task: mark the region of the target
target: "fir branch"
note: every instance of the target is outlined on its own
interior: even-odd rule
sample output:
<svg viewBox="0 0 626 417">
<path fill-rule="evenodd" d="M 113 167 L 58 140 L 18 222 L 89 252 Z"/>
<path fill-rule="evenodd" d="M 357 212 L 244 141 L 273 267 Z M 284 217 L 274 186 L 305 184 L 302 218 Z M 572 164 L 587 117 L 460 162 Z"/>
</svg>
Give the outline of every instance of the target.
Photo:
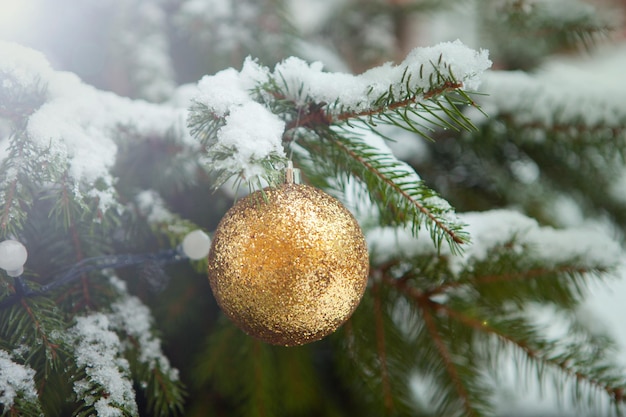
<svg viewBox="0 0 626 417">
<path fill-rule="evenodd" d="M 529 69 L 536 65 L 548 55 L 568 50 L 585 48 L 589 50 L 601 39 L 606 37 L 614 25 L 608 15 L 603 15 L 587 2 L 575 0 L 561 0 L 549 2 L 536 2 L 522 1 L 502 2 L 497 8 L 490 4 L 481 5 L 481 15 L 485 22 L 484 27 L 493 45 L 490 49 L 495 55 L 499 55 L 509 67 Z"/>
<path fill-rule="evenodd" d="M 454 216 L 453 209 L 432 190 L 425 186 L 411 169 L 390 154 L 384 154 L 358 137 L 341 136 L 332 131 L 321 131 L 322 140 L 315 141 L 305 137 L 299 141 L 300 145 L 308 151 L 307 157 L 312 159 L 313 163 L 310 169 L 324 172 L 326 176 L 336 175 L 353 176 L 359 179 L 369 189 L 369 197 L 375 205 L 379 207 L 381 224 L 394 225 L 410 225 L 413 235 L 417 236 L 421 226 L 425 224 L 436 247 L 440 247 L 444 238 L 453 252 L 459 251 L 461 245 L 468 241 L 468 237 L 463 231 L 462 226 Z"/>
<path fill-rule="evenodd" d="M 110 209 L 105 216 L 98 208 L 99 204 L 96 197 L 88 198 L 79 193 L 75 193 L 73 180 L 66 170 L 60 179 L 58 184 L 50 189 L 42 196 L 40 200 L 53 203 L 39 208 L 47 211 L 48 217 L 59 220 L 54 225 L 54 233 L 63 232 L 63 238 L 53 242 L 46 242 L 52 247 L 56 247 L 55 256 L 51 261 L 56 268 L 67 268 L 68 264 L 67 257 L 74 259 L 74 263 L 78 264 L 88 258 L 99 256 L 111 252 L 111 244 L 109 232 L 118 225 L 119 219 Z M 71 305 L 72 309 L 68 314 L 73 315 L 82 310 L 89 309 L 111 302 L 113 295 L 102 275 L 94 273 L 90 274 L 82 273 L 79 277 L 77 284 L 61 292 L 57 301 L 62 305 L 67 306 Z"/>
<path fill-rule="evenodd" d="M 74 346 L 74 357 L 76 369 L 72 376 L 74 390 L 79 400 L 79 405 L 74 415 L 81 416 L 104 413 L 115 413 L 130 417 L 136 417 L 138 413 L 135 395 L 130 378 L 129 362 L 122 356 L 122 347 L 119 337 L 109 328 L 110 323 L 107 317 L 101 313 L 95 313 L 90 315 L 76 318 L 76 323 L 68 332 Z"/>
<path fill-rule="evenodd" d="M 3 349 L 0 349 L 0 416 L 5 417 L 15 417 L 19 416 L 28 417 L 41 417 L 43 414 L 40 401 L 35 386 L 35 382 L 33 378 L 35 371 L 27 365 L 22 364 L 18 361 L 14 361 L 10 354 Z"/>
<path fill-rule="evenodd" d="M 442 84 L 432 89 L 422 92 L 409 94 L 405 97 L 397 99 L 389 93 L 391 97 L 382 96 L 375 101 L 380 105 L 364 110 L 342 109 L 337 113 L 332 111 L 333 106 L 322 103 L 307 102 L 306 106 L 298 106 L 295 101 L 291 103 L 303 117 L 294 118 L 286 125 L 285 132 L 301 127 L 315 129 L 321 125 L 340 125 L 346 123 L 350 124 L 357 121 L 373 125 L 381 123 L 398 125 L 426 137 L 416 120 L 411 120 L 406 116 L 409 112 L 419 117 L 419 111 L 422 110 L 439 119 L 443 126 L 455 128 L 454 124 L 437 116 L 437 110 L 454 117 L 450 120 L 457 121 L 461 126 L 476 129 L 470 122 L 469 127 L 465 123 L 470 121 L 464 118 L 456 108 L 462 102 L 450 102 L 457 111 L 453 112 L 441 103 L 437 98 L 453 92 L 459 93 L 454 98 L 463 98 L 464 104 L 475 106 L 477 105 L 467 94 L 460 90 L 463 86 L 462 82 L 449 79 Z M 273 92 L 273 97 L 279 101 L 288 101 L 288 96 L 283 93 Z M 398 120 L 406 122 L 402 125 Z M 429 100 L 433 104 L 426 104 Z M 458 122 L 463 119 L 464 123 Z"/>
<path fill-rule="evenodd" d="M 459 244 L 465 243 L 467 239 L 461 233 L 457 233 L 454 229 L 459 229 L 458 225 L 447 225 L 446 221 L 435 215 L 436 209 L 432 206 L 427 208 L 426 203 L 420 202 L 415 194 L 408 190 L 403 188 L 398 182 L 391 179 L 389 175 L 382 172 L 386 167 L 382 165 L 375 166 L 377 161 L 372 160 L 368 160 L 366 156 L 362 156 L 357 153 L 356 147 L 350 149 L 348 144 L 337 141 L 333 144 L 343 150 L 347 155 L 363 165 L 370 173 L 377 175 L 381 181 L 398 193 L 423 215 L 427 217 L 435 226 L 434 227 L 441 229 L 447 236 L 450 241 Z"/>
<path fill-rule="evenodd" d="M 608 21 L 603 21 L 594 9 L 586 3 L 577 1 L 561 2 L 564 7 L 570 8 L 570 13 L 562 13 L 559 7 L 542 3 L 530 4 L 530 13 L 514 13 L 507 22 L 510 28 L 528 36 L 529 31 L 538 39 L 546 39 L 556 47 L 565 48 L 575 47 L 580 41 L 586 48 L 590 48 L 598 37 L 606 34 L 611 30 Z"/>
<path fill-rule="evenodd" d="M 420 367 L 425 361 L 432 365 L 432 352 L 428 348 L 416 354 L 416 340 L 420 334 L 424 333 L 421 322 L 415 322 L 413 312 L 406 312 L 407 303 L 378 278 L 373 278 L 378 288 L 367 291 L 357 310 L 351 318 L 333 338 L 337 344 L 334 350 L 336 365 L 345 387 L 353 393 L 353 398 L 357 398 L 356 414 L 370 417 L 409 415 L 431 415 L 431 398 L 417 398 L 412 388 L 412 383 Z M 381 350 L 381 340 L 384 340 L 384 354 Z M 383 372 L 387 372 L 387 379 L 383 380 Z M 377 297 L 381 302 L 377 310 Z"/>
<path fill-rule="evenodd" d="M 463 383 L 456 366 L 453 360 L 450 352 L 438 330 L 432 312 L 432 304 L 430 300 L 420 297 L 419 302 L 416 298 L 415 300 L 421 308 L 423 319 L 430 335 L 438 351 L 452 382 L 463 405 L 467 416 L 477 416 L 471 404 L 470 397 Z"/>
<path fill-rule="evenodd" d="M 441 292 L 427 290 L 423 291 L 411 285 L 405 280 L 399 280 L 387 275 L 383 275 L 384 282 L 403 293 L 419 306 L 423 312 L 423 319 L 445 363 L 451 378 L 455 382 L 460 398 L 469 398 L 468 394 L 463 392 L 459 376 L 443 339 L 438 335 L 436 325 L 432 313 L 448 317 L 473 330 L 488 335 L 495 336 L 507 345 L 512 345 L 524 352 L 528 359 L 555 369 L 574 380 L 586 384 L 589 388 L 601 390 L 618 405 L 623 401 L 624 380 L 610 374 L 613 367 L 595 364 L 603 358 L 593 354 L 586 356 L 584 347 L 593 345 L 593 341 L 585 339 L 575 346 L 568 346 L 564 354 L 559 354 L 559 343 L 545 340 L 533 329 L 518 320 L 506 323 L 505 313 L 501 310 L 483 313 L 483 317 L 469 314 L 451 306 L 451 301 L 446 303 L 434 301 L 431 297 Z M 489 323 L 503 321 L 498 327 Z M 490 301 L 483 301 L 478 305 L 488 305 Z M 570 271 L 561 266 L 561 273 Z M 453 288 L 457 285 L 450 285 L 445 288 Z M 512 279 L 511 275 L 502 278 Z"/>
<path fill-rule="evenodd" d="M 156 417 L 177 416 L 183 414 L 184 395 L 185 391 L 179 381 L 172 381 L 170 377 L 163 372 L 158 365 L 150 371 L 150 375 L 145 389 L 145 393 L 147 400 L 147 407 L 150 414 Z"/>
<path fill-rule="evenodd" d="M 129 360 L 132 378 L 138 382 L 146 398 L 148 412 L 157 417 L 164 417 L 172 415 L 178 415 L 182 414 L 185 392 L 184 387 L 179 378 L 178 371 L 172 367 L 160 348 L 160 341 L 153 333 L 153 320 L 149 310 L 137 297 L 131 296 L 126 292 L 124 283 L 112 275 L 111 284 L 118 288 L 121 297 L 111 305 L 111 311 L 108 315 L 109 327 L 119 335 L 125 356 Z"/>
<path fill-rule="evenodd" d="M 53 363 L 57 358 L 57 350 L 59 346 L 58 344 L 51 342 L 51 341 L 47 333 L 42 326 L 41 319 L 36 315 L 31 306 L 26 298 L 22 298 L 20 301 L 20 305 L 24 310 L 35 328 L 37 337 L 41 342 L 46 352 L 46 357 Z"/>
<path fill-rule="evenodd" d="M 316 64 L 310 65 L 296 58 L 290 58 L 278 64 L 273 73 L 248 58 L 240 74 L 231 69 L 222 71 L 211 77 L 205 77 L 199 84 L 201 92 L 188 120 L 191 131 L 207 148 L 209 170 L 220 172 L 219 181 L 234 175 L 242 175 L 247 181 L 268 174 L 287 159 L 278 147 L 293 140 L 293 130 L 302 127 L 314 130 L 330 126 L 345 127 L 357 122 L 372 126 L 379 123 L 396 125 L 428 137 L 424 130 L 436 125 L 461 129 L 475 129 L 459 108 L 460 104 L 476 105 L 462 88 L 473 89 L 479 75 L 490 66 L 486 51 L 475 52 L 459 42 L 444 43 L 432 48 L 418 48 L 399 66 L 383 66 L 357 76 L 322 72 Z M 245 136 L 250 132 L 264 143 L 259 148 L 259 155 L 252 153 L 247 145 L 242 146 L 240 136 Z M 351 95 L 339 94 L 336 87 L 346 83 Z M 232 89 L 232 96 L 224 97 L 224 84 Z M 373 74 L 384 73 L 385 82 L 380 82 Z M 240 115 L 245 112 L 247 117 L 245 121 Z"/>
<path fill-rule="evenodd" d="M 223 115 L 219 115 L 208 107 L 205 103 L 195 100 L 192 104 L 189 110 L 188 125 L 189 126 L 191 135 L 198 139 L 204 146 L 209 147 L 215 145 L 217 138 L 217 131 L 226 124 L 226 117 Z"/>
<path fill-rule="evenodd" d="M 522 305 L 529 300 L 555 305 L 567 309 L 575 307 L 585 295 L 587 286 L 592 279 L 599 280 L 609 271 L 609 267 L 596 260 L 584 261 L 578 256 L 572 254 L 570 259 L 565 259 L 550 265 L 541 259 L 534 259 L 541 254 L 536 253 L 534 248 L 522 245 L 523 250 L 522 254 L 516 254 L 514 249 L 510 248 L 496 247 L 488 252 L 491 259 L 487 260 L 476 261 L 459 274 L 457 282 L 466 284 L 465 288 L 470 288 L 477 293 L 480 299 L 502 305 L 507 301 L 511 301 L 518 305 Z M 461 284 L 447 283 L 440 284 L 445 288 L 461 288 Z M 501 267 L 506 264 L 506 268 Z"/>
<path fill-rule="evenodd" d="M 20 298 L 15 302 L 5 305 L 0 310 L 0 337 L 6 344 L 6 349 L 12 352 L 15 359 L 34 370 L 38 400 L 46 413 L 58 403 L 57 395 L 63 392 L 64 386 L 55 382 L 66 380 L 67 376 L 65 372 L 70 362 L 68 358 L 73 347 L 65 343 L 62 332 L 67 328 L 67 324 L 58 308 L 50 298 Z M 65 395 L 62 401 L 66 401 Z"/>
<path fill-rule="evenodd" d="M 506 113 L 500 115 L 501 120 L 506 124 L 509 129 L 527 131 L 531 134 L 534 132 L 544 132 L 548 134 L 559 135 L 572 141 L 591 146 L 596 146 L 604 144 L 609 140 L 602 140 L 607 138 L 620 138 L 626 133 L 626 125 L 606 124 L 602 123 L 590 124 L 579 121 L 556 120 L 548 123 L 544 120 L 538 120 L 522 122 L 517 122 L 511 114 Z"/>
<path fill-rule="evenodd" d="M 505 272 L 500 274 L 471 276 L 470 280 L 448 281 L 441 284 L 428 290 L 431 295 L 443 293 L 450 289 L 468 285 L 475 286 L 521 280 L 527 280 L 541 278 L 548 278 L 555 275 L 566 274 L 584 275 L 591 272 L 589 268 L 567 265 L 560 265 L 552 268 L 540 267 L 528 270 L 512 272 Z"/>
<path fill-rule="evenodd" d="M 462 90 L 463 84 L 459 82 L 447 81 L 441 87 L 430 90 L 417 97 L 413 96 L 397 101 L 386 103 L 382 107 L 354 113 L 349 112 L 340 114 L 329 119 L 330 124 L 338 126 L 350 126 L 360 123 L 368 126 L 375 132 L 377 125 L 391 125 L 412 132 L 428 140 L 433 141 L 432 134 L 436 128 L 444 129 L 477 131 L 476 127 L 463 113 L 461 106 L 471 106 L 480 109 L 467 93 Z"/>
<path fill-rule="evenodd" d="M 476 390 L 469 391 L 469 385 L 472 377 L 466 372 L 461 377 L 458 361 L 454 359 L 454 355 L 447 343 L 445 336 L 440 332 L 435 315 L 439 315 L 439 303 L 435 302 L 430 298 L 431 294 L 426 291 L 422 291 L 415 287 L 409 286 L 407 280 L 397 279 L 387 274 L 383 274 L 382 277 L 383 282 L 391 287 L 396 289 L 411 300 L 419 310 L 421 314 L 417 320 L 423 321 L 426 330 L 433 344 L 447 374 L 454 390 L 456 394 L 456 398 L 460 403 L 465 416 L 471 416 L 476 417 L 482 415 L 478 407 L 486 405 L 480 403 L 484 400 L 478 396 Z M 442 407 L 447 402 L 443 401 Z M 465 355 L 470 354 L 465 351 Z M 449 397 L 447 401 L 452 400 Z"/>
<path fill-rule="evenodd" d="M 44 415 L 42 411 L 41 405 L 39 402 L 26 399 L 22 395 L 16 397 L 13 404 L 7 408 L 3 405 L 5 404 L 0 404 L 0 416 L 5 417 L 40 417 Z"/>
<path fill-rule="evenodd" d="M 382 312 L 382 301 L 379 287 L 379 283 L 375 281 L 372 286 L 372 290 L 374 301 L 375 327 L 376 331 L 376 346 L 380 370 L 380 374 L 383 393 L 383 402 L 387 413 L 389 416 L 394 408 L 394 400 L 389 379 L 390 378 L 387 361 L 387 357 L 385 344 L 384 323 Z"/>
<path fill-rule="evenodd" d="M 444 304 L 437 304 L 437 310 L 469 327 L 481 332 L 496 336 L 505 342 L 514 345 L 525 353 L 529 359 L 542 363 L 560 371 L 578 382 L 586 383 L 589 387 L 598 389 L 606 393 L 611 400 L 615 401 L 616 405 L 621 406 L 620 403 L 624 403 L 624 390 L 626 386 L 624 382 L 617 386 L 613 385 L 614 379 L 610 377 L 606 380 L 606 375 L 598 374 L 594 375 L 594 371 L 587 373 L 583 372 L 575 367 L 579 364 L 573 351 L 571 355 L 563 357 L 557 356 L 550 356 L 549 352 L 557 351 L 557 346 L 551 343 L 547 342 L 540 343 L 515 339 L 509 335 L 494 327 L 489 325 L 487 320 L 481 320 L 470 317 L 455 310 Z M 544 344 L 543 349 L 538 349 L 532 346 L 532 344 Z M 610 368 L 597 368 L 603 373 L 614 369 Z"/>
<path fill-rule="evenodd" d="M 338 102 L 330 104 L 316 102 L 307 97 L 303 104 L 289 98 L 289 94 L 276 87 L 277 91 L 272 91 L 272 95 L 278 104 L 273 105 L 273 111 L 281 111 L 289 115 L 285 131 L 285 142 L 292 140 L 292 130 L 301 128 L 310 129 L 314 131 L 327 126 L 333 126 L 344 129 L 357 125 L 367 126 L 375 133 L 377 125 L 390 125 L 412 132 L 430 141 L 435 128 L 474 131 L 478 130 L 472 121 L 463 114 L 462 106 L 471 106 L 481 111 L 479 107 L 463 88 L 463 83 L 455 80 L 453 75 L 446 77 L 437 74 L 437 78 L 442 77 L 444 81 L 430 89 L 419 89 L 413 92 L 408 91 L 402 96 L 396 97 L 392 89 L 376 99 L 373 106 L 364 110 L 356 110 L 351 107 L 345 108 Z"/>
<path fill-rule="evenodd" d="M 32 206 L 35 192 L 39 186 L 52 179 L 50 172 L 55 169 L 46 163 L 45 151 L 37 150 L 30 142 L 24 129 L 15 129 L 9 137 L 9 156 L 0 163 L 0 170 L 5 178 L 0 179 L 0 228 L 0 236 L 19 236 L 26 222 L 28 210 Z"/>
<path fill-rule="evenodd" d="M 58 366 L 61 345 L 53 334 L 54 330 L 65 327 L 65 323 L 60 316 L 57 308 L 49 299 L 37 299 L 20 298 L 18 302 L 4 307 L 0 312 L 0 334 L 13 348 L 25 344 L 30 348 L 22 355 L 24 361 L 37 371 L 37 378 L 39 382 L 44 383 L 50 371 Z"/>
<path fill-rule="evenodd" d="M 238 131 L 236 135 L 250 132 L 241 133 L 242 126 L 229 119 L 235 114 L 239 117 L 245 111 L 248 117 L 264 121 L 263 129 L 267 130 L 270 122 L 276 130 L 280 124 L 282 130 L 282 122 L 265 108 L 250 98 L 248 102 L 238 105 L 234 105 L 223 115 L 217 113 L 204 103 L 196 102 L 191 108 L 188 123 L 192 135 L 196 137 L 204 146 L 206 154 L 205 163 L 207 170 L 215 176 L 215 188 L 220 187 L 233 176 L 237 176 L 240 181 L 247 181 L 251 188 L 256 188 L 262 179 L 273 185 L 277 184 L 277 169 L 286 164 L 286 159 L 280 147 L 280 136 L 282 132 L 260 131 L 254 133 L 259 137 L 263 137 L 264 144 L 261 148 L 271 147 L 270 151 L 264 148 L 258 156 L 256 151 L 251 151 L 251 146 L 246 145 L 247 151 L 245 156 L 240 155 L 242 151 L 240 137 L 233 144 L 233 132 L 228 133 L 229 139 L 224 139 L 225 128 L 229 126 Z"/>
<path fill-rule="evenodd" d="M 0 216 L 0 228 L 2 232 L 2 236 L 7 236 L 11 234 L 13 230 L 9 228 L 9 219 L 15 221 L 15 216 L 11 215 L 15 203 L 14 198 L 18 182 L 17 178 L 15 178 L 9 182 L 5 192 L 2 200 L 3 204 L 2 214 Z"/>
<path fill-rule="evenodd" d="M 523 149 L 531 150 L 535 147 L 540 147 L 542 151 L 554 148 L 560 154 L 560 159 L 564 159 L 562 153 L 566 152 L 584 160 L 593 157 L 586 154 L 600 151 L 609 164 L 615 153 L 616 148 L 623 156 L 624 150 L 626 115 L 620 101 L 614 99 L 616 93 L 606 88 L 582 89 L 580 85 L 595 85 L 597 81 L 593 72 L 583 73 L 575 80 L 565 79 L 557 83 L 554 78 L 559 67 L 543 74 L 532 75 L 518 72 L 493 71 L 487 75 L 484 90 L 490 94 L 489 101 L 497 108 L 484 123 L 485 127 L 479 136 L 482 144 L 487 134 L 491 140 L 486 143 L 499 140 L 503 134 Z M 586 103 L 584 108 L 573 104 L 580 102 Z M 507 132 L 502 131 L 503 124 Z M 498 146 L 498 141 L 491 145 Z"/>
</svg>

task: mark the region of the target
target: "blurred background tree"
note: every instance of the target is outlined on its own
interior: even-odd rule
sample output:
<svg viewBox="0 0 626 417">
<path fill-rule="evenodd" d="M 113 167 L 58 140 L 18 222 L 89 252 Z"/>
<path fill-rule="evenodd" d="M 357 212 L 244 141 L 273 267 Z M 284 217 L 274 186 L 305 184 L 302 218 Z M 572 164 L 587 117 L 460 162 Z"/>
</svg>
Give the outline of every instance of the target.
<svg viewBox="0 0 626 417">
<path fill-rule="evenodd" d="M 231 67 L 239 70 L 247 56 L 270 68 L 291 56 L 322 62 L 326 70 L 357 74 L 388 62 L 399 64 L 413 48 L 459 39 L 474 49 L 487 48 L 493 63 L 478 94 L 471 96 L 489 117 L 469 105 L 457 122 L 423 123 L 431 141 L 418 132 L 384 125 L 376 133 L 391 139 L 387 143 L 397 158 L 410 164 L 429 186 L 461 213 L 510 208 L 537 220 L 539 225 L 594 231 L 569 236 L 580 240 L 582 250 L 562 259 L 550 252 L 533 256 L 532 240 L 518 240 L 521 230 L 512 230 L 508 241 L 492 242 L 487 257 L 477 257 L 459 270 L 451 270 L 447 251 L 433 252 L 409 249 L 417 242 L 380 239 L 364 224 L 372 252 L 372 281 L 360 309 L 336 336 L 297 349 L 262 345 L 225 321 L 214 300 L 202 264 L 167 266 L 169 281 L 161 293 L 153 288 L 165 279 L 158 270 L 119 270 L 129 289 L 112 289 L 109 276 L 85 277 L 67 293 L 34 299 L 31 308 L 48 318 L 49 329 L 64 327 L 76 345 L 90 340 L 77 325 L 107 329 L 101 318 L 77 313 L 107 311 L 108 330 L 126 335 L 121 342 L 140 345 L 119 312 L 120 297 L 131 304 L 136 294 L 150 309 L 165 355 L 181 375 L 167 380 L 169 365 L 156 366 L 168 382 L 157 387 L 135 386 L 147 393 L 136 409 L 120 407 L 125 415 L 319 416 L 381 415 L 547 415 L 555 412 L 553 399 L 562 396 L 563 415 L 609 413 L 611 405 L 622 403 L 625 374 L 602 360 L 616 357 L 609 334 L 618 332 L 582 311 L 589 279 L 604 276 L 620 259 L 604 263 L 579 261 L 598 242 L 590 237 L 603 232 L 622 244 L 626 225 L 625 175 L 626 89 L 622 69 L 626 66 L 623 2 L 578 0 L 115 0 L 107 2 L 64 0 L 54 2 L 0 0 L 0 37 L 43 52 L 55 69 L 77 74 L 86 84 L 146 103 L 148 114 L 158 108 L 189 108 L 197 83 L 204 76 Z M 0 96 L 2 238 L 18 238 L 27 245 L 32 286 L 43 284 L 55 272 L 88 257 L 114 253 L 146 253 L 175 245 L 194 226 L 212 232 L 236 197 L 229 184 L 214 191 L 215 178 L 198 156 L 199 148 L 189 145 L 187 127 L 165 122 L 163 128 L 137 127 L 141 108 L 115 128 L 117 152 L 111 181 L 91 185 L 97 191 L 113 188 L 125 210 L 100 210 L 97 198 L 68 200 L 73 184 L 60 181 L 68 171 L 59 162 L 37 178 L 13 176 L 12 168 L 38 173 L 40 160 L 48 160 L 34 148 L 31 167 L 18 168 L 27 149 L 16 146 L 32 111 L 45 101 L 45 86 L 9 96 L 6 79 Z M 54 367 L 64 363 L 64 353 L 11 308 L 3 309 L 0 349 L 14 353 L 1 360 L 37 364 L 37 392 L 45 392 L 39 407 L 24 396 L 13 407 L 0 406 L 3 415 L 68 415 L 99 411 L 93 403 L 82 406 L 74 380 L 44 382 L 48 376 L 60 378 Z M 154 365 L 142 364 L 140 348 L 129 359 L 131 373 L 159 386 Z M 300 157 L 305 174 L 316 186 L 328 185 L 328 173 L 306 167 L 306 158 Z M 29 336 L 43 345 L 40 351 L 14 352 Z M 518 217 L 494 217 L 493 228 L 516 224 Z M 13 295 L 16 285 L 3 276 L 2 298 Z M 387 255 L 385 246 L 397 242 L 397 257 Z M 111 394 L 96 389 L 88 393 L 97 399 Z M 491 336 L 484 340 L 476 335 L 481 325 Z M 489 241 L 489 230 L 469 230 Z M 468 284 L 468 294 L 447 291 Z M 10 207 L 10 197 L 19 194 L 17 208 Z M 547 248 L 553 236 L 546 232 L 542 241 Z M 314 153 L 313 142 L 302 141 L 307 151 Z M 563 323 L 557 330 L 544 328 L 552 322 Z M 511 362 L 534 371 L 500 365 Z M 544 394 L 544 402 L 536 400 L 538 391 Z"/>
</svg>

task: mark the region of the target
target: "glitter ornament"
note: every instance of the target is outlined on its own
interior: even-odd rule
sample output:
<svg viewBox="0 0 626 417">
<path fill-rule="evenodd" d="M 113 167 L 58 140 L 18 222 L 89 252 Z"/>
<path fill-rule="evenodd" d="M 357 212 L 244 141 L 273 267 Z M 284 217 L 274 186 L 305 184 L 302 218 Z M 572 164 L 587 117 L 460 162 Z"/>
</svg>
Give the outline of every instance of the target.
<svg viewBox="0 0 626 417">
<path fill-rule="evenodd" d="M 253 193 L 242 199 L 228 211 L 217 227 L 208 258 L 208 274 L 211 286 L 218 303 L 226 315 L 248 334 L 271 344 L 289 346 L 300 345 L 318 340 L 333 332 L 352 315 L 364 293 L 367 282 L 369 263 L 366 243 L 360 227 L 352 215 L 340 202 L 317 188 L 288 182 L 276 188 L 269 188 Z"/>
</svg>

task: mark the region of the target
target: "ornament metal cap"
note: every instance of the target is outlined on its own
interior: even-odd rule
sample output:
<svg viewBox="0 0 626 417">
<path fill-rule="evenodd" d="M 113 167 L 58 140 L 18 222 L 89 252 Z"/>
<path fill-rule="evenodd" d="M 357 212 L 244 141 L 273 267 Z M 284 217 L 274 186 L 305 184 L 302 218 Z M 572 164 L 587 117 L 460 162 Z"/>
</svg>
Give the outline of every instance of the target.
<svg viewBox="0 0 626 417">
<path fill-rule="evenodd" d="M 293 166 L 293 162 L 289 159 L 285 173 L 285 183 L 288 184 L 300 184 L 301 180 L 300 174 L 300 170 L 298 168 L 294 168 Z"/>
</svg>

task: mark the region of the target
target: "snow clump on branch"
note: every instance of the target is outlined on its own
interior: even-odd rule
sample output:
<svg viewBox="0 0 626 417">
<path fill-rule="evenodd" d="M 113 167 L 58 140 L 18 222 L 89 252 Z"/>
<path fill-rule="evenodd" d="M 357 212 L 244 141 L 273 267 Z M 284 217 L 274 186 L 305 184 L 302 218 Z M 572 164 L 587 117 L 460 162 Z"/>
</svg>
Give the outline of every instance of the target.
<svg viewBox="0 0 626 417">
<path fill-rule="evenodd" d="M 386 64 L 359 75 L 325 72 L 321 62 L 308 63 L 297 57 L 291 57 L 276 65 L 273 72 L 250 58 L 246 59 L 240 72 L 230 68 L 203 78 L 198 84 L 198 92 L 194 100 L 198 107 L 192 110 L 191 118 L 196 117 L 217 130 L 208 135 L 207 148 L 210 157 L 209 164 L 215 170 L 249 179 L 263 174 L 268 160 L 279 161 L 286 159 L 282 138 L 287 127 L 298 123 L 291 111 L 272 111 L 272 105 L 288 103 L 296 110 L 306 111 L 308 105 L 322 106 L 330 124 L 334 122 L 333 116 L 344 111 L 358 112 L 379 109 L 396 101 L 416 103 L 451 89 L 477 89 L 482 73 L 491 66 L 487 50 L 475 51 L 465 46 L 459 41 L 442 43 L 428 48 L 417 48 L 399 65 Z"/>
<path fill-rule="evenodd" d="M 419 95 L 444 87 L 445 81 L 452 80 L 458 82 L 461 89 L 474 90 L 479 86 L 482 73 L 491 66 L 487 50 L 476 51 L 464 45 L 458 40 L 454 42 L 445 42 L 431 47 L 415 48 L 399 66 L 388 63 L 371 69 L 359 75 L 323 72 L 323 65 L 319 62 L 308 64 L 298 58 L 292 57 L 277 65 L 274 73 L 277 79 L 282 79 L 291 98 L 297 102 L 312 101 L 318 103 L 328 103 L 337 109 L 357 111 L 364 111 L 379 107 L 378 101 L 380 97 L 391 92 L 398 98 L 415 93 Z"/>
<path fill-rule="evenodd" d="M 474 212 L 458 214 L 459 219 L 466 224 L 465 230 L 470 234 L 472 240 L 461 255 L 449 257 L 450 267 L 453 272 L 459 272 L 472 262 L 484 260 L 495 247 L 513 244 L 511 250 L 518 252 L 531 250 L 533 258 L 550 265 L 555 265 L 562 262 L 575 262 L 583 267 L 596 268 L 612 268 L 617 266 L 623 252 L 618 243 L 605 234 L 598 231 L 585 228 L 556 229 L 539 225 L 537 221 L 513 210 L 502 209 L 483 212 Z M 370 252 L 377 263 L 381 263 L 396 257 L 410 257 L 438 253 L 428 236 L 415 238 L 406 231 L 393 228 L 376 228 L 369 231 L 366 236 L 370 248 Z M 450 255 L 443 246 L 440 251 L 445 255 Z"/>
<path fill-rule="evenodd" d="M 34 380 L 35 371 L 26 365 L 21 365 L 17 363 L 13 362 L 8 352 L 0 349 L 0 403 L 8 411 L 13 405 L 17 396 L 22 396 L 26 399 L 33 401 L 37 400 L 37 393 Z"/>
<path fill-rule="evenodd" d="M 102 211 L 116 205 L 115 180 L 112 171 L 118 155 L 118 141 L 124 132 L 132 132 L 132 138 L 166 137 L 168 132 L 174 130 L 186 133 L 184 127 L 186 116 L 186 108 L 131 99 L 97 89 L 84 83 L 75 74 L 53 70 L 43 54 L 10 42 L 0 41 L 0 97 L 27 97 L 32 100 L 31 108 L 24 114 L 27 120 L 23 134 L 34 148 L 37 155 L 26 155 L 31 158 L 43 157 L 46 166 L 67 166 L 67 171 L 60 174 L 64 178 L 52 178 L 53 181 L 71 183 L 70 190 L 78 197 L 96 198 Z M 187 145 L 198 146 L 185 133 L 178 138 Z M 0 152 L 4 156 L 7 152 Z"/>
</svg>

